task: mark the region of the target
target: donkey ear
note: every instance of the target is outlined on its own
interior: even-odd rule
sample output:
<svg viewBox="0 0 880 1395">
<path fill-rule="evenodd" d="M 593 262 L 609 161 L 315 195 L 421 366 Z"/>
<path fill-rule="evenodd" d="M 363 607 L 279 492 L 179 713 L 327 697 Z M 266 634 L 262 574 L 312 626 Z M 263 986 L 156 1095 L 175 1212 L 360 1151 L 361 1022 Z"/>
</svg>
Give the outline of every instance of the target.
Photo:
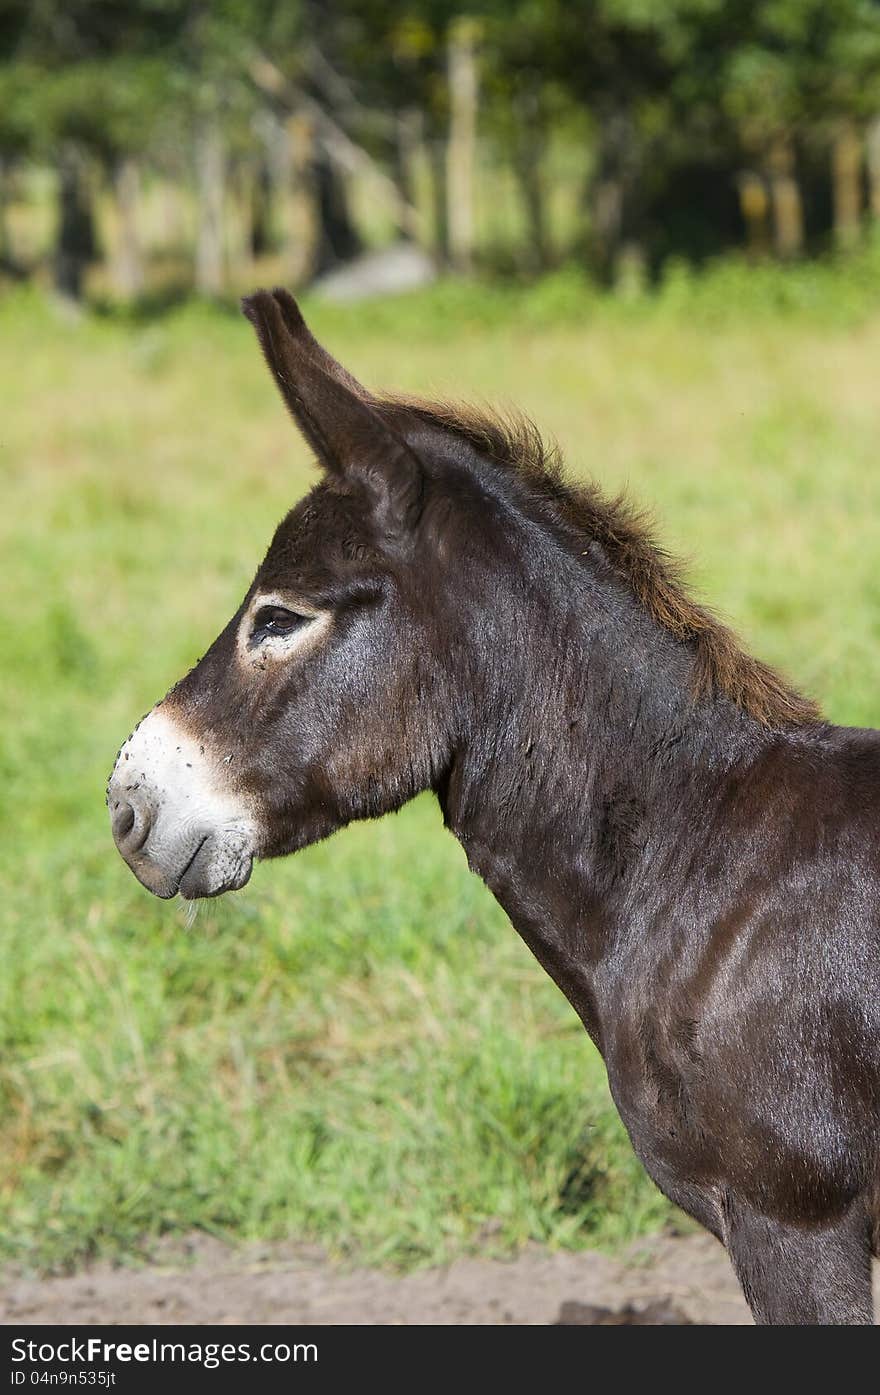
<svg viewBox="0 0 880 1395">
<path fill-rule="evenodd" d="M 310 332 L 294 297 L 285 288 L 277 288 L 271 292 L 260 290 L 242 300 L 242 311 L 255 327 L 270 368 L 278 379 L 282 394 L 291 410 L 296 411 L 288 399 L 284 382 L 279 378 L 271 341 L 268 343 L 265 329 L 267 316 L 280 315 L 287 336 L 280 336 L 279 345 L 283 350 L 285 339 L 294 341 L 299 353 L 307 353 L 317 366 L 365 400 L 370 396 L 366 389 L 336 360 L 322 347 Z M 268 324 L 271 333 L 272 321 L 269 317 Z"/>
<path fill-rule="evenodd" d="M 416 455 L 386 421 L 377 402 L 312 336 L 293 297 L 280 288 L 272 292 L 258 291 L 241 302 L 244 313 L 254 326 L 265 357 L 292 417 L 326 470 L 342 478 L 357 480 L 367 488 L 386 528 L 395 532 L 416 522 L 421 501 L 424 474 Z"/>
</svg>

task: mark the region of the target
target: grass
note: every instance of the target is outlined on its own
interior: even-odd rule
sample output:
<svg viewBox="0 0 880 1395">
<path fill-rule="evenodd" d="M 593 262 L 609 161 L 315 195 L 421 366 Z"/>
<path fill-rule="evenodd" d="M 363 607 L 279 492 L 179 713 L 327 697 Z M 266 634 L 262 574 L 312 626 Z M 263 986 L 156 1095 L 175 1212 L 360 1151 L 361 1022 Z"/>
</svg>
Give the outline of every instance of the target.
<svg viewBox="0 0 880 1395">
<path fill-rule="evenodd" d="M 65 1267 L 97 1252 L 130 1256 L 155 1234 L 198 1227 L 233 1237 L 293 1235 L 322 1241 L 332 1252 L 407 1266 L 473 1249 L 508 1250 L 530 1238 L 568 1246 L 617 1243 L 674 1218 L 634 1160 L 608 1096 L 601 1063 L 564 1000 L 540 972 L 423 798 L 394 819 L 354 828 L 289 861 L 259 867 L 245 893 L 202 907 L 194 924 L 139 889 L 111 847 L 102 801 L 115 750 L 138 716 L 191 664 L 235 608 L 278 518 L 307 485 L 310 470 L 242 320 L 195 304 L 153 321 L 110 315 L 67 324 L 33 295 L 15 295 L 0 308 L 2 626 L 0 630 L 0 1110 L 0 1251 L 33 1268 Z M 870 258 L 859 265 L 780 274 L 721 267 L 698 282 L 677 270 L 653 299 L 623 305 L 600 300 L 568 273 L 527 291 L 444 285 L 409 300 L 354 308 L 314 307 L 316 329 L 370 383 L 519 403 L 562 442 L 573 470 L 591 469 L 611 490 L 625 485 L 656 510 L 665 540 L 692 556 L 699 589 L 738 624 L 748 643 L 820 698 L 835 721 L 876 723 L 880 594 L 876 565 L 880 429 L 880 281 Z"/>
</svg>

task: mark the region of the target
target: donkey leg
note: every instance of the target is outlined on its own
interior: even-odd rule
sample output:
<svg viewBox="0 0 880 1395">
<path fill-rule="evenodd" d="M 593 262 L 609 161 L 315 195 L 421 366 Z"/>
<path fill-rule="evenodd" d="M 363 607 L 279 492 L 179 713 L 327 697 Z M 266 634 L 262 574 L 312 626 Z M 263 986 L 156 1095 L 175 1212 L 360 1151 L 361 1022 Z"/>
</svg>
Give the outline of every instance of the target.
<svg viewBox="0 0 880 1395">
<path fill-rule="evenodd" d="M 733 1265 L 757 1324 L 806 1325 L 857 1325 L 873 1323 L 869 1229 L 863 1204 L 858 1200 L 841 1220 L 819 1229 L 785 1225 L 763 1216 L 733 1197 L 725 1205 L 726 1243 Z"/>
</svg>

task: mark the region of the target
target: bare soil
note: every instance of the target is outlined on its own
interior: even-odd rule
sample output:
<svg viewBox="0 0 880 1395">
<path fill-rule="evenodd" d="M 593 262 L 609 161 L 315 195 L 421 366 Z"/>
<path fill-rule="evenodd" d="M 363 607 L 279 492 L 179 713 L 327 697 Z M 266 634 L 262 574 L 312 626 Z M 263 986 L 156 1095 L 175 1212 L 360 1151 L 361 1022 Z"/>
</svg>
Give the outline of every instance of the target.
<svg viewBox="0 0 880 1395">
<path fill-rule="evenodd" d="M 447 1266 L 400 1275 L 380 1270 L 344 1268 L 315 1250 L 283 1243 L 232 1248 L 203 1235 L 160 1247 L 150 1264 L 134 1267 L 97 1264 L 71 1276 L 43 1278 L 7 1277 L 0 1292 L 0 1321 L 9 1324 L 217 1323 L 268 1324 L 541 1324 L 585 1322 L 748 1324 L 751 1320 L 723 1249 L 710 1237 L 696 1234 L 683 1237 L 658 1237 L 638 1243 L 618 1258 L 595 1252 L 561 1253 L 530 1246 L 513 1260 L 466 1258 Z"/>
</svg>

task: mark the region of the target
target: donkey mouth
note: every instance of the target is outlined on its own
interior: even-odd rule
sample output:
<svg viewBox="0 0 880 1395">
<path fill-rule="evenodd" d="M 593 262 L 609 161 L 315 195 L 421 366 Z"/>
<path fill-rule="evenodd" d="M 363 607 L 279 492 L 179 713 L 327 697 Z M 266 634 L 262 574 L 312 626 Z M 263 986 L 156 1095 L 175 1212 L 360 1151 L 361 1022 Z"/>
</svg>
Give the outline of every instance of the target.
<svg viewBox="0 0 880 1395">
<path fill-rule="evenodd" d="M 228 891 L 241 889 L 250 879 L 253 863 L 253 852 L 240 834 L 221 838 L 207 834 L 198 845 L 178 880 L 177 890 L 183 899 L 190 900 L 218 897 Z"/>
<path fill-rule="evenodd" d="M 166 859 L 149 855 L 149 850 L 125 858 L 131 870 L 144 887 L 160 899 L 171 899 L 179 893 L 184 900 L 212 898 L 243 887 L 250 878 L 253 862 L 253 852 L 244 834 L 230 831 L 219 834 L 205 833 L 200 837 L 178 871 L 170 872 Z"/>
</svg>

